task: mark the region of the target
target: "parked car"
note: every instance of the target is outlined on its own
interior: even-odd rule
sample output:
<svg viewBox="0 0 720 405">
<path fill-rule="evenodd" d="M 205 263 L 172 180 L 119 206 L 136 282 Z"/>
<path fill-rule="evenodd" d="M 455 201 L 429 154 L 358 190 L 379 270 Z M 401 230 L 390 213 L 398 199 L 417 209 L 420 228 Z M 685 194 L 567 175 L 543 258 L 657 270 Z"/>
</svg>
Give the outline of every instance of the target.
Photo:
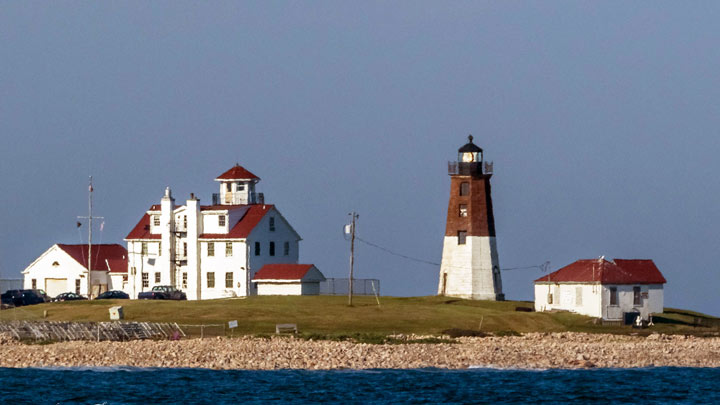
<svg viewBox="0 0 720 405">
<path fill-rule="evenodd" d="M 151 299 L 174 300 L 186 300 L 187 298 L 185 293 L 172 286 L 154 286 L 151 291 L 144 292 L 138 293 L 138 299 Z"/>
<path fill-rule="evenodd" d="M 15 307 L 38 304 L 48 302 L 49 299 L 43 290 L 35 289 L 22 289 L 20 290 L 8 290 L 0 296 L 0 301 L 4 307 Z"/>
<path fill-rule="evenodd" d="M 111 290 L 102 293 L 97 297 L 94 299 L 129 299 L 129 295 L 122 291 L 115 290 Z"/>
<path fill-rule="evenodd" d="M 87 298 L 75 293 L 71 292 L 68 292 L 60 294 L 51 300 L 53 301 L 52 302 L 75 301 L 73 300 L 87 300 Z"/>
</svg>

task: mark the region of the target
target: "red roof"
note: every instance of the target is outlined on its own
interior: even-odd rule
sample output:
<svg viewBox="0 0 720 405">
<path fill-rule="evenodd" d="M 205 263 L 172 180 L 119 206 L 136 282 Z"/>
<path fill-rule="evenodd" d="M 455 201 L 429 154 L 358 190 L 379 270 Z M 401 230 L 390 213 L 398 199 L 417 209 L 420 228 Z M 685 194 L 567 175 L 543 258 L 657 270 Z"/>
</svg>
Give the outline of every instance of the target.
<svg viewBox="0 0 720 405">
<path fill-rule="evenodd" d="M 103 271 L 108 271 L 116 273 L 123 273 L 128 271 L 128 264 L 127 251 L 121 244 L 99 244 L 97 245 L 92 245 L 92 270 Z M 82 265 L 87 268 L 88 254 L 88 246 L 84 244 L 82 245 L 76 245 L 58 244 L 57 246 L 67 253 L 75 260 Z"/>
<path fill-rule="evenodd" d="M 266 264 L 257 272 L 253 278 L 253 280 L 301 280 L 306 274 L 315 265 L 309 264 Z"/>
<path fill-rule="evenodd" d="M 154 234 L 150 233 L 150 215 L 146 213 L 137 224 L 126 237 L 125 239 L 161 239 L 161 234 Z"/>
<path fill-rule="evenodd" d="M 587 259 L 577 261 L 537 280 L 535 282 L 598 282 L 602 284 L 665 284 L 666 280 L 652 260 L 646 260 L 634 259 L 630 260 L 622 259 L 616 259 L 609 261 L 602 259 Z"/>
<path fill-rule="evenodd" d="M 275 205 L 266 204 L 262 205 L 258 204 L 257 205 L 235 206 L 225 206 L 231 208 L 244 207 L 248 207 L 247 213 L 235 224 L 232 227 L 227 234 L 204 234 L 200 235 L 200 238 L 207 239 L 226 239 L 230 238 L 234 239 L 241 238 L 247 238 L 252 231 L 262 219 Z"/>
<path fill-rule="evenodd" d="M 252 180 L 256 179 L 259 180 L 259 177 L 250 172 L 238 164 L 237 163 L 234 167 L 217 177 L 216 180 Z"/>
</svg>

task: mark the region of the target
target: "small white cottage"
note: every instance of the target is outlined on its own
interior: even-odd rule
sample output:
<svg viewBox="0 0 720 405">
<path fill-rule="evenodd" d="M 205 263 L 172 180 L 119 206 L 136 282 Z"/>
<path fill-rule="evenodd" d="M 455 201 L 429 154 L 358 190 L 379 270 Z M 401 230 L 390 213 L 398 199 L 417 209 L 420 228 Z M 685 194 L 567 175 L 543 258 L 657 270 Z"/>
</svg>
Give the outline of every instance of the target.
<svg viewBox="0 0 720 405">
<path fill-rule="evenodd" d="M 256 274 L 251 281 L 257 285 L 257 291 L 258 295 L 319 295 L 320 290 L 319 283 L 326 280 L 322 273 L 313 264 L 266 264 Z"/>
<path fill-rule="evenodd" d="M 647 321 L 649 315 L 663 313 L 663 285 L 667 282 L 652 260 L 633 260 L 615 259 L 610 261 L 601 258 L 589 260 L 579 260 L 552 273 L 534 281 L 536 311 L 565 310 L 606 320 L 623 320 L 627 312 L 633 319 L 639 315 Z"/>
<path fill-rule="evenodd" d="M 91 251 L 92 263 L 92 271 L 88 275 L 88 245 L 55 244 L 29 265 L 22 273 L 24 277 L 24 289 L 43 289 L 51 298 L 65 292 L 72 292 L 88 296 L 88 279 L 90 283 L 92 296 L 96 296 L 105 291 L 114 289 L 119 290 L 123 289 L 127 283 L 127 267 L 128 259 L 127 250 L 120 244 L 104 244 L 92 245 Z"/>
</svg>

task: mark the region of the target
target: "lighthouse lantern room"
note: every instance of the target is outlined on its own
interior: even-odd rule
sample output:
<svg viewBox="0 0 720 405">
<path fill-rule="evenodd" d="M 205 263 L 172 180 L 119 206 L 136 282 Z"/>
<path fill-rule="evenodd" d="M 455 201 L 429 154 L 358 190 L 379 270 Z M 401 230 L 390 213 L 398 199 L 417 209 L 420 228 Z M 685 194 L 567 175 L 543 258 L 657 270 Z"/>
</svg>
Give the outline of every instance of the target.
<svg viewBox="0 0 720 405">
<path fill-rule="evenodd" d="M 468 142 L 458 150 L 458 161 L 448 163 L 448 167 L 451 178 L 451 186 L 438 289 L 438 295 L 485 300 L 504 300 L 499 264 L 491 196 L 490 178 L 492 177 L 492 163 L 483 162 L 483 150 L 473 143 L 473 136 L 468 136 Z"/>
</svg>

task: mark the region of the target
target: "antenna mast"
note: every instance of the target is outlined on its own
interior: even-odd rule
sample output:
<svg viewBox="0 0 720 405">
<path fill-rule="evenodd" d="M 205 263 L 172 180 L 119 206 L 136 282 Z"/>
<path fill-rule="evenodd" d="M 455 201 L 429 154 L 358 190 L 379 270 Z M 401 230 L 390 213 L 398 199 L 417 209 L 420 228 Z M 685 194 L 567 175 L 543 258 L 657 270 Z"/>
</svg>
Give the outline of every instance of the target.
<svg viewBox="0 0 720 405">
<path fill-rule="evenodd" d="M 88 267 L 87 283 L 88 287 L 87 292 L 88 298 L 92 298 L 92 286 L 91 282 L 92 260 L 92 225 L 93 219 L 104 219 L 104 217 L 93 217 L 92 213 L 93 205 L 92 193 L 94 191 L 92 183 L 92 176 L 89 177 L 88 200 L 88 216 L 86 217 L 79 216 L 78 219 L 88 219 L 88 254 L 87 269 Z"/>
</svg>

